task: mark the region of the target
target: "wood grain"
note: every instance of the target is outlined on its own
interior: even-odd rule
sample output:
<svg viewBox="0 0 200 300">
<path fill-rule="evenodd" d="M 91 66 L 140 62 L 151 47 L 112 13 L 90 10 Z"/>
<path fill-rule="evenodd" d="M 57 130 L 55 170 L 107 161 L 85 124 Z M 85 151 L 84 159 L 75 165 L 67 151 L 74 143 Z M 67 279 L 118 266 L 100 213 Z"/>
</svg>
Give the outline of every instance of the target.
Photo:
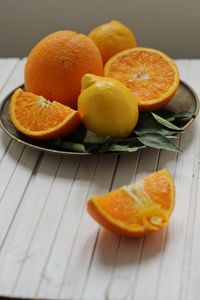
<svg viewBox="0 0 200 300">
<path fill-rule="evenodd" d="M 110 155 L 87 157 L 67 157 L 42 153 L 27 148 L 11 140 L 0 130 L 0 291 L 1 299 L 10 299 L 5 297 L 15 297 L 27 299 L 104 300 L 147 300 L 157 300 L 161 299 L 186 300 L 198 299 L 199 293 L 200 264 L 199 260 L 200 244 L 199 234 L 200 230 L 199 214 L 200 182 L 200 123 L 199 118 L 176 140 L 176 144 L 184 151 L 180 154 L 148 149 L 125 155 Z M 131 239 L 117 236 L 101 228 L 90 218 L 85 209 L 86 200 L 93 194 L 100 194 L 122 185 L 134 182 L 150 172 L 167 167 L 174 178 L 176 185 L 176 206 L 169 227 L 143 238 Z M 0 59 L 0 101 L 14 88 L 22 83 L 25 59 Z M 176 60 L 182 77 L 200 96 L 200 83 L 199 78 L 200 60 Z"/>
</svg>

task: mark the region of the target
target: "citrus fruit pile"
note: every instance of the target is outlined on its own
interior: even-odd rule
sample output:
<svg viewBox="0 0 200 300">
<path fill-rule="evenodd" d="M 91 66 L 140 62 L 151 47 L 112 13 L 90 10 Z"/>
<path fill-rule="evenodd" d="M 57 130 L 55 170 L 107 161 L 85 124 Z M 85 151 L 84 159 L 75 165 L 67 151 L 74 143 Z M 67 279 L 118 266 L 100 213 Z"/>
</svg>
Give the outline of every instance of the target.
<svg viewBox="0 0 200 300">
<path fill-rule="evenodd" d="M 70 134 L 77 128 L 78 118 L 73 117 L 65 123 L 60 114 L 61 107 L 57 109 L 58 103 L 65 105 L 68 112 L 72 109 L 78 111 L 81 122 L 86 128 L 101 136 L 110 136 L 114 138 L 126 138 L 133 132 L 138 120 L 138 111 L 158 109 L 167 104 L 177 90 L 179 83 L 179 75 L 178 70 L 173 60 L 163 53 L 157 50 L 137 46 L 135 35 L 132 30 L 120 22 L 115 20 L 98 26 L 87 35 L 68 30 L 58 31 L 50 34 L 37 43 L 29 53 L 25 67 L 24 76 L 26 94 L 21 92 L 16 95 L 12 97 L 11 102 L 10 116 L 13 123 L 19 131 L 36 139 L 52 139 Z M 22 111 L 28 115 L 20 115 L 20 102 L 27 104 Z M 35 107 L 32 106 L 33 98 L 41 100 L 35 100 Z M 45 123 L 44 129 L 37 125 Z M 44 118 L 53 121 L 47 123 Z M 55 103 L 52 107 L 49 102 Z M 55 113 L 52 119 L 52 112 Z M 48 130 L 52 134 L 47 134 Z M 28 95 L 28 91 L 32 96 Z M 34 122 L 30 121 L 34 118 Z"/>
<path fill-rule="evenodd" d="M 177 147 L 167 138 L 180 131 L 181 129 L 150 110 L 160 109 L 169 102 L 179 86 L 179 72 L 173 60 L 165 54 L 155 49 L 138 47 L 135 35 L 132 30 L 120 22 L 115 20 L 95 27 L 87 36 L 69 30 L 57 31 L 45 37 L 35 45 L 28 56 L 24 71 L 25 91 L 20 88 L 13 93 L 10 102 L 10 118 L 17 130 L 28 137 L 40 140 L 53 140 L 57 146 L 64 136 L 74 135 L 81 128 L 86 130 L 84 141 L 74 143 L 65 141 L 65 147 L 74 146 L 75 151 L 86 151 L 85 144 L 91 152 L 95 149 L 100 152 L 113 151 L 136 151 L 139 144 L 167 150 L 178 151 Z M 88 202 L 88 210 L 95 220 L 111 231 L 128 236 L 138 236 L 158 230 L 168 223 L 174 204 L 175 192 L 173 180 L 166 169 L 151 174 L 138 183 L 119 188 L 104 195 L 91 197 Z M 176 120 L 176 114 L 172 118 Z M 178 118 L 182 118 L 179 113 Z"/>
</svg>

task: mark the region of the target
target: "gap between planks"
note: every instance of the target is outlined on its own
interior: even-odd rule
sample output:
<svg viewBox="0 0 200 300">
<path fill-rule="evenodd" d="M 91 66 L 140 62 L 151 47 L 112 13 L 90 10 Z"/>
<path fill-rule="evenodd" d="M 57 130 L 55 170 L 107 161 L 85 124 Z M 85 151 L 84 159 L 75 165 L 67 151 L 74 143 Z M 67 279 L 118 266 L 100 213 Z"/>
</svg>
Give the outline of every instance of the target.
<svg viewBox="0 0 200 300">
<path fill-rule="evenodd" d="M 111 280 L 113 280 L 113 276 L 115 276 L 115 272 L 117 271 L 117 267 L 119 267 L 116 262 L 120 260 L 120 248 L 122 252 L 121 260 L 125 259 L 123 257 L 127 250 L 128 244 L 129 244 L 126 239 L 122 239 L 124 240 L 119 242 L 121 243 L 116 243 L 116 245 L 118 245 L 115 250 L 117 254 L 118 255 L 114 257 L 115 261 L 113 265 L 114 267 L 114 271 L 112 268 L 111 273 L 111 277 L 110 275 Z M 99 247 L 99 245 L 102 241 L 102 237 L 103 233 L 101 228 L 99 235 L 97 236 L 99 237 L 97 241 L 96 246 Z M 142 168 L 138 171 L 139 175 L 138 175 L 140 178 L 140 174 L 143 172 Z M 141 253 L 141 249 L 139 251 L 143 257 L 144 253 L 144 249 Z M 147 239 L 146 238 L 144 242 L 143 243 L 143 247 L 144 245 Z M 94 254 L 94 261 L 95 259 L 96 251 Z M 90 267 L 93 268 L 92 263 L 91 263 Z M 108 237 L 112 237 L 112 235 L 108 235 Z M 89 298 L 90 291 L 91 291 L 90 289 L 88 296 Z M 87 287 L 88 281 L 86 284 L 86 289 Z M 123 246 L 125 247 L 123 252 Z M 97 252 L 99 250 L 95 248 Z M 139 270 L 137 270 L 136 273 L 137 274 Z M 139 275 L 140 277 L 141 275 L 141 271 Z M 63 290 L 63 296 L 65 292 Z M 139 261 L 141 261 L 142 257 L 141 258 Z M 91 276 L 89 273 L 88 276 Z M 139 263 L 140 269 L 141 267 Z M 120 182 L 120 181 L 121 180 L 117 181 Z M 155 160 L 154 162 L 156 163 Z M 85 294 L 85 289 L 84 292 Z M 140 242 L 139 244 L 141 244 Z M 92 299 L 91 297 L 90 299 Z M 142 164 L 141 165 L 142 167 Z M 113 185 L 114 187 L 114 184 Z M 90 269 L 89 270 L 90 272 Z M 90 287 L 91 289 L 91 286 Z M 86 292 L 87 294 L 87 291 Z"/>
</svg>

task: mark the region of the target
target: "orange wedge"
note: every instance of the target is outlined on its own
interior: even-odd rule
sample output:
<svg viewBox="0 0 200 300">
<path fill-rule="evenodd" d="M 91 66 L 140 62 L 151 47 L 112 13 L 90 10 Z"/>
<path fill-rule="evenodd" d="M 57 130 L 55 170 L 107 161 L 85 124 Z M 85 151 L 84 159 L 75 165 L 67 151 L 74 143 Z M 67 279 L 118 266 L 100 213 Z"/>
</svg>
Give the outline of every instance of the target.
<svg viewBox="0 0 200 300">
<path fill-rule="evenodd" d="M 55 101 L 51 102 L 42 97 L 29 92 L 26 92 L 19 88 L 14 93 L 11 98 L 10 107 L 10 116 L 11 120 L 16 128 L 22 133 L 32 138 L 40 140 L 45 140 L 58 138 L 67 135 L 71 134 L 78 126 L 81 122 L 81 118 L 79 112 L 74 110 L 69 107 Z"/>
<path fill-rule="evenodd" d="M 119 80 L 127 86 L 138 101 L 139 110 L 151 110 L 160 108 L 167 104 L 175 93 L 179 85 L 179 74 L 177 66 L 172 59 L 163 53 L 157 50 L 148 48 L 137 47 L 123 51 L 110 58 L 105 65 L 104 70 L 104 75 L 106 76 L 115 78 Z"/>
<path fill-rule="evenodd" d="M 169 173 L 166 169 L 164 169 L 153 173 L 143 178 L 140 182 L 119 188 L 106 194 L 92 197 L 88 200 L 87 207 L 89 213 L 97 222 L 107 229 L 115 233 L 127 236 L 133 237 L 145 235 L 151 232 L 157 231 L 168 224 L 171 213 L 174 207 L 175 199 L 175 189 L 173 180 Z"/>
</svg>

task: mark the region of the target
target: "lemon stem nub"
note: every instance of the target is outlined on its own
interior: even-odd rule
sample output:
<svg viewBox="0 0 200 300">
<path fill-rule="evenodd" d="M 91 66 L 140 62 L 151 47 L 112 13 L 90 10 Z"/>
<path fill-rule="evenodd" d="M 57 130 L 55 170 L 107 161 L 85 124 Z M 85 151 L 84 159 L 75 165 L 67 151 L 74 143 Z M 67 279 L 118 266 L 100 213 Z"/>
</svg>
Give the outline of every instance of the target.
<svg viewBox="0 0 200 300">
<path fill-rule="evenodd" d="M 82 77 L 81 86 L 82 90 L 84 90 L 89 87 L 96 83 L 99 77 L 100 76 L 96 76 L 92 74 L 86 73 L 88 74 L 86 74 Z"/>
</svg>

